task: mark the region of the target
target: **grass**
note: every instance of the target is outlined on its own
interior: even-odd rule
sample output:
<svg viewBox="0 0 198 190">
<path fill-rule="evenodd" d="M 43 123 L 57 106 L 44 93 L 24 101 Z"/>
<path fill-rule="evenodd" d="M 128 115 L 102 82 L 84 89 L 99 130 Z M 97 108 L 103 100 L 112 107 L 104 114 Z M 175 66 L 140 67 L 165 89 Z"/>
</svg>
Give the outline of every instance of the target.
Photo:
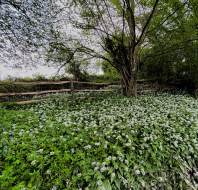
<svg viewBox="0 0 198 190">
<path fill-rule="evenodd" d="M 198 159 L 198 100 L 192 98 L 184 95 L 173 95 L 165 94 L 140 96 L 137 98 L 127 98 L 113 94 L 93 94 L 81 93 L 73 96 L 69 95 L 54 95 L 50 98 L 42 103 L 29 106 L 17 106 L 15 105 L 6 107 L 2 105 L 0 111 L 0 189 L 5 190 L 9 189 L 14 190 L 24 189 L 31 190 L 43 190 L 48 189 L 52 190 L 73 189 L 101 190 L 160 189 L 198 189 L 198 171 L 197 167 Z"/>
</svg>

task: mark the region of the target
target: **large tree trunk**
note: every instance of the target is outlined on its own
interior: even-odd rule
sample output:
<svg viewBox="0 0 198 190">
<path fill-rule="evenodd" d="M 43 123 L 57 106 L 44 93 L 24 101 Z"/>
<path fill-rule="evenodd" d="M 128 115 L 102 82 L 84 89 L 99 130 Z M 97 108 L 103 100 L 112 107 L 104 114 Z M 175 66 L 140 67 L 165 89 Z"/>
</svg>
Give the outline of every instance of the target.
<svg viewBox="0 0 198 190">
<path fill-rule="evenodd" d="M 133 74 L 129 77 L 124 74 L 122 74 L 122 87 L 123 95 L 128 96 L 128 97 L 131 96 L 137 96 L 137 82 L 136 73 L 132 73 L 134 74 L 130 73 Z"/>
<path fill-rule="evenodd" d="M 138 56 L 138 48 L 133 52 L 131 54 L 131 58 L 129 62 L 124 64 L 123 63 L 122 73 L 121 71 L 122 83 L 123 95 L 128 96 L 137 96 L 137 81 L 138 65 L 139 61 Z"/>
<path fill-rule="evenodd" d="M 122 85 L 123 95 L 128 96 L 128 97 L 131 96 L 137 96 L 137 70 L 132 70 L 134 71 L 124 72 L 123 70 L 122 75 Z"/>
</svg>

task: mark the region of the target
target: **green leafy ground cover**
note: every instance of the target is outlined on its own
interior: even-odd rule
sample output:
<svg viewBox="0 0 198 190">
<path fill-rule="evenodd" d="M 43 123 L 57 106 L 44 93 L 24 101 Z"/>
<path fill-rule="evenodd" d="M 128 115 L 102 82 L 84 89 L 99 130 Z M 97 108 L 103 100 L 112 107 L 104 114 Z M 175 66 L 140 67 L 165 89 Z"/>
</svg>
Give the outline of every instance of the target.
<svg viewBox="0 0 198 190">
<path fill-rule="evenodd" d="M 0 113 L 0 190 L 59 190 L 66 189 L 113 190 L 119 189 L 123 190 L 156 189 L 198 189 L 198 100 L 184 95 L 170 95 L 166 94 L 156 95 L 146 95 L 135 98 L 127 98 L 111 94 L 79 94 L 74 96 L 66 95 L 53 96 L 42 103 L 29 106 L 17 106 L 9 107 L 1 106 Z"/>
</svg>

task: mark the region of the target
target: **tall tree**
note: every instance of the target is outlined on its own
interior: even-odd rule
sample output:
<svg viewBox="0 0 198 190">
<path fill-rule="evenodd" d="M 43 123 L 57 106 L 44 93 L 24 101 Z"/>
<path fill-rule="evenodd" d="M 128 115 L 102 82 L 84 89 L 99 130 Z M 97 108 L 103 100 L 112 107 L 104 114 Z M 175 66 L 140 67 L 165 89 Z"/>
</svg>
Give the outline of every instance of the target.
<svg viewBox="0 0 198 190">
<path fill-rule="evenodd" d="M 139 60 L 139 52 L 143 43 L 144 43 L 149 26 L 153 18 L 156 13 L 159 2 L 159 0 L 151 1 L 120 0 L 78 0 L 77 3 L 78 10 L 80 14 L 76 17 L 80 19 L 80 23 L 76 18 L 71 18 L 71 22 L 75 25 L 74 26 L 85 31 L 89 31 L 89 35 L 93 33 L 97 35 L 100 40 L 99 43 L 101 47 L 108 55 L 108 57 L 104 56 L 99 53 L 96 53 L 93 49 L 89 47 L 85 47 L 91 55 L 96 57 L 101 58 L 107 61 L 120 73 L 122 80 L 123 89 L 123 93 L 128 96 L 137 96 L 137 75 Z"/>
<path fill-rule="evenodd" d="M 163 41 L 163 38 L 172 38 L 177 37 L 177 32 L 182 29 L 179 24 L 175 24 L 175 22 L 182 22 L 182 20 L 192 13 L 192 5 L 194 1 L 169 0 L 165 1 L 153 0 L 148 1 L 140 0 L 101 0 L 103 1 L 95 0 L 79 0 L 77 3 L 78 11 L 79 13 L 77 17 L 71 17 L 71 21 L 75 27 L 87 32 L 88 36 L 90 36 L 94 34 L 98 36 L 99 41 L 97 41 L 101 48 L 107 54 L 96 53 L 93 46 L 85 47 L 89 50 L 88 53 L 93 56 L 101 58 L 105 60 L 115 68 L 121 76 L 122 79 L 123 93 L 128 96 L 137 96 L 137 76 L 139 65 L 140 54 L 145 47 L 151 47 L 153 37 L 160 38 L 160 41 Z M 168 30 L 168 35 L 163 34 L 165 30 Z M 188 19 L 186 19 L 188 23 Z"/>
</svg>

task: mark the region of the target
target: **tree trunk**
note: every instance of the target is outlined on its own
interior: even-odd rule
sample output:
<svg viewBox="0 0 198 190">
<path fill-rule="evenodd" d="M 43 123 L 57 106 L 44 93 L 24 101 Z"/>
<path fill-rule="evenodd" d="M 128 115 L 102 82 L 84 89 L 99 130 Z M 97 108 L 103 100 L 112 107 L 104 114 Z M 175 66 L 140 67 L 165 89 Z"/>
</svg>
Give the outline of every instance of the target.
<svg viewBox="0 0 198 190">
<path fill-rule="evenodd" d="M 131 96 L 137 96 L 137 80 L 135 75 L 131 76 L 132 77 L 127 77 L 122 75 L 122 87 L 123 95 L 130 97 Z"/>
<path fill-rule="evenodd" d="M 131 96 L 137 96 L 137 81 L 138 63 L 139 63 L 138 56 L 138 49 L 136 49 L 132 56 L 130 63 L 123 64 L 129 66 L 129 68 L 127 68 L 124 66 L 123 66 L 121 75 L 122 77 L 122 83 L 123 95 L 130 97 Z"/>
<path fill-rule="evenodd" d="M 125 72 L 123 72 L 127 70 L 126 69 L 124 70 L 123 68 L 123 71 L 121 75 L 122 77 L 122 83 L 121 81 L 122 85 L 123 95 L 130 97 L 131 96 L 137 96 L 137 70 L 136 70 Z"/>
</svg>

